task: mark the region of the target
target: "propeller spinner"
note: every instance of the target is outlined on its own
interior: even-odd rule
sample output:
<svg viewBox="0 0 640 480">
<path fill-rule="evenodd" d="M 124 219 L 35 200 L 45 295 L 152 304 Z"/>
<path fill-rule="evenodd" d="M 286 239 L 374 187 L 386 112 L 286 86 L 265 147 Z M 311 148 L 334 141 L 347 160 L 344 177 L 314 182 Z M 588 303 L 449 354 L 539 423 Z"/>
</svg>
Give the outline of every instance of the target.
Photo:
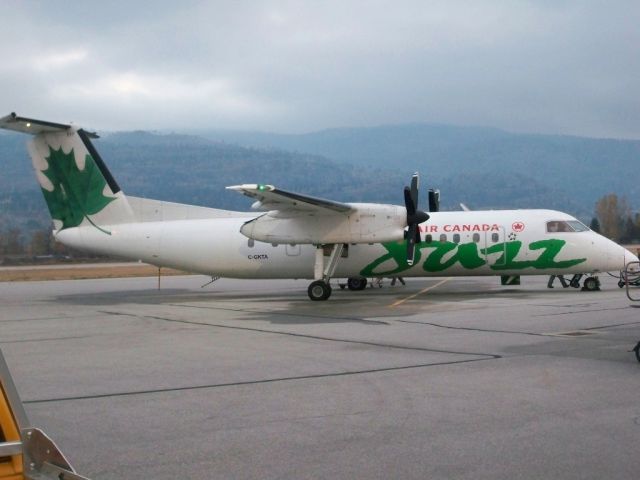
<svg viewBox="0 0 640 480">
<path fill-rule="evenodd" d="M 407 215 L 407 220 L 408 231 L 406 232 L 407 248 L 407 261 L 408 265 L 413 265 L 415 252 L 415 244 L 421 241 L 419 229 L 419 224 L 426 221 L 430 218 L 428 214 L 422 210 L 418 210 L 418 190 L 419 176 L 417 172 L 412 176 L 411 187 L 405 186 L 404 191 L 404 196 Z"/>
</svg>

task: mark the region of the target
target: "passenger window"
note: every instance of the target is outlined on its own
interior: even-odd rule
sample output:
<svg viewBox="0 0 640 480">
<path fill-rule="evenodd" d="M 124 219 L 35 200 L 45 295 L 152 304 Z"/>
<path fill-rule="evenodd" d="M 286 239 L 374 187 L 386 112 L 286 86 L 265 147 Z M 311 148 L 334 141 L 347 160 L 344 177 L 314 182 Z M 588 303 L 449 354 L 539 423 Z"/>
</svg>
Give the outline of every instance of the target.
<svg viewBox="0 0 640 480">
<path fill-rule="evenodd" d="M 460 242 L 460 234 L 457 234 L 457 233 L 453 235 L 453 242 L 456 243 L 456 244 Z"/>
<path fill-rule="evenodd" d="M 494 232 L 491 238 L 493 240 L 491 241 L 495 243 L 499 241 L 499 234 L 496 232 Z"/>
<path fill-rule="evenodd" d="M 441 243 L 442 241 L 443 243 L 447 241 L 447 235 L 443 233 L 444 234 L 441 234 L 439 238 Z"/>
<path fill-rule="evenodd" d="M 432 243 L 433 239 L 432 240 L 432 236 L 433 235 L 429 234 L 425 236 L 425 242 L 428 243 Z"/>
<path fill-rule="evenodd" d="M 480 239 L 480 234 L 478 233 L 474 233 L 472 239 L 473 237 L 473 242 L 478 243 L 479 243 Z"/>
</svg>

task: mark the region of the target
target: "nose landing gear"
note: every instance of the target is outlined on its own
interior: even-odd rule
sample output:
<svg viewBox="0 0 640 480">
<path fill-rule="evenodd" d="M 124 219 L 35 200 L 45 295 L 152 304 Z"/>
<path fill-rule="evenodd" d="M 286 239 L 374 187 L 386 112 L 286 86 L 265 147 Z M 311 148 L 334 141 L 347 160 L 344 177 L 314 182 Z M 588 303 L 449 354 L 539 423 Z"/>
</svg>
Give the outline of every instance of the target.
<svg viewBox="0 0 640 480">
<path fill-rule="evenodd" d="M 589 277 L 584 280 L 582 290 L 585 291 L 599 291 L 600 289 L 600 282 L 597 276 L 592 276 L 590 277 Z"/>
<path fill-rule="evenodd" d="M 582 291 L 599 291 L 601 284 L 597 276 L 589 276 L 583 281 Z M 574 274 L 569 282 L 566 281 L 562 275 L 557 275 L 557 276 L 560 280 L 562 287 L 565 288 L 571 287 L 574 288 L 580 288 L 580 282 L 584 274 Z M 556 275 L 551 275 L 548 284 L 548 288 L 553 288 L 554 279 L 556 278 Z"/>
</svg>

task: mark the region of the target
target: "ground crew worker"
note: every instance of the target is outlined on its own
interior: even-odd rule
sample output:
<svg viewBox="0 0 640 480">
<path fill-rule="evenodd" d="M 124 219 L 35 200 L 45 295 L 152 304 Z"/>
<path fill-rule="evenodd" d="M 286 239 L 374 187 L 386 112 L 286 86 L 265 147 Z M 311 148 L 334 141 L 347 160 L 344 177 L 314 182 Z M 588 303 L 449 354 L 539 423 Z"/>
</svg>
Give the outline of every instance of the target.
<svg viewBox="0 0 640 480">
<path fill-rule="evenodd" d="M 554 288 L 553 285 L 554 282 L 556 277 L 560 280 L 561 283 L 563 288 L 567 288 L 568 284 L 563 275 L 551 275 L 548 282 L 548 288 Z"/>
</svg>

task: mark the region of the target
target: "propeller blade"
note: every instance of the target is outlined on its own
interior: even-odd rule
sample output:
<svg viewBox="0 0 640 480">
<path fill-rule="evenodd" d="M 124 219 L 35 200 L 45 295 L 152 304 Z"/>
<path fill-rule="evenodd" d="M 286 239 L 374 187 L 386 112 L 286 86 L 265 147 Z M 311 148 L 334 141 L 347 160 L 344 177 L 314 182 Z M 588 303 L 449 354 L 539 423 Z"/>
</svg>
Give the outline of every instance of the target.
<svg viewBox="0 0 640 480">
<path fill-rule="evenodd" d="M 418 193 L 419 175 L 417 172 L 413 174 L 411 182 L 411 197 L 413 201 L 414 206 L 417 210 L 418 204 Z"/>
<path fill-rule="evenodd" d="M 407 264 L 411 266 L 414 262 L 415 248 L 416 238 L 416 234 L 419 235 L 417 231 L 417 224 L 412 224 L 409 229 L 407 236 Z"/>
<path fill-rule="evenodd" d="M 428 191 L 428 195 L 429 211 L 432 212 L 438 212 L 439 210 L 440 198 L 440 191 L 438 190 L 431 189 Z"/>
<path fill-rule="evenodd" d="M 421 236 L 419 230 L 419 224 L 429 220 L 429 215 L 425 212 L 418 209 L 418 197 L 419 175 L 417 171 L 412 177 L 410 186 L 404 186 L 404 197 L 407 215 L 406 218 L 407 230 L 405 233 L 405 237 L 407 244 L 407 264 L 411 266 L 414 262 L 415 254 L 415 244 L 421 242 Z"/>
<path fill-rule="evenodd" d="M 404 194 L 405 204 L 407 212 L 407 219 L 415 214 L 416 210 L 416 205 L 412 198 L 410 188 L 405 186 L 404 190 Z"/>
</svg>

